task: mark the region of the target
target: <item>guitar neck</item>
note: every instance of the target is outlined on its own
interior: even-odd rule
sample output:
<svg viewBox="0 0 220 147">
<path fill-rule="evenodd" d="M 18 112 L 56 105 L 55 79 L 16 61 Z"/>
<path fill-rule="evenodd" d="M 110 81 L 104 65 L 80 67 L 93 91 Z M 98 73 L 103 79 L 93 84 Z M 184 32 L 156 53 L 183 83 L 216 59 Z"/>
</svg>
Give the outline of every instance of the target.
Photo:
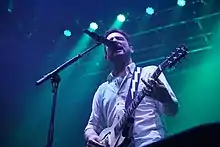
<svg viewBox="0 0 220 147">
<path fill-rule="evenodd" d="M 147 94 L 146 93 L 146 92 L 141 91 L 137 96 L 137 97 L 133 99 L 132 103 L 130 105 L 127 109 L 125 113 L 119 122 L 115 127 L 115 131 L 122 130 L 122 129 L 129 118 L 130 117 L 131 117 L 133 113 L 138 106 L 146 95 L 148 95 L 151 93 Z M 156 80 L 165 68 L 165 62 L 161 63 L 163 64 L 160 64 L 152 75 L 151 77 Z"/>
</svg>

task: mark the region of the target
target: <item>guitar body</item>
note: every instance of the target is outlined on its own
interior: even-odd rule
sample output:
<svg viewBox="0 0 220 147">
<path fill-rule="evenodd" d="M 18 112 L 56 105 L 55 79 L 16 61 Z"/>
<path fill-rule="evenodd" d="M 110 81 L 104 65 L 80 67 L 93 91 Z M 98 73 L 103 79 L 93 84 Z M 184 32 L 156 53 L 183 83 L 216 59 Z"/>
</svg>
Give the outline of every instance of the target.
<svg viewBox="0 0 220 147">
<path fill-rule="evenodd" d="M 125 138 L 125 137 L 122 136 L 121 133 L 116 136 L 115 132 L 113 128 L 107 128 L 105 129 L 100 133 L 99 137 L 100 137 L 102 141 L 102 145 L 103 144 L 107 147 L 123 147 L 120 145 L 122 145 Z"/>
<path fill-rule="evenodd" d="M 130 139 L 126 138 L 122 136 L 122 132 L 121 132 L 116 136 L 115 132 L 113 128 L 108 128 L 104 129 L 100 134 L 99 137 L 101 138 L 102 142 L 103 145 L 104 143 L 105 147 L 127 147 L 128 145 L 129 143 L 130 145 Z"/>
<path fill-rule="evenodd" d="M 106 145 L 104 146 L 107 147 L 127 147 L 130 143 L 131 140 L 128 138 L 124 137 L 122 133 L 123 133 L 122 130 L 118 132 L 115 132 L 115 129 L 114 129 L 119 122 L 120 119 L 116 119 L 113 123 L 114 124 L 110 127 L 103 130 L 99 135 L 99 136 L 101 139 L 102 144 Z M 121 116 L 123 115 L 121 112 Z"/>
</svg>

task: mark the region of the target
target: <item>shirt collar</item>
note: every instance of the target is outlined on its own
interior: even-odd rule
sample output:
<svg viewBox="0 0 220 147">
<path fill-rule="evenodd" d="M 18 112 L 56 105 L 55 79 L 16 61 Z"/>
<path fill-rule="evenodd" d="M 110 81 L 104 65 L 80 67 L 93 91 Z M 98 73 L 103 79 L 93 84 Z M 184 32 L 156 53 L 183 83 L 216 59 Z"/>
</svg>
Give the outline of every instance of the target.
<svg viewBox="0 0 220 147">
<path fill-rule="evenodd" d="M 133 62 L 131 63 L 128 65 L 127 65 L 125 69 L 126 69 L 126 73 L 128 74 L 129 72 L 129 74 L 133 74 L 134 70 L 136 66 L 137 65 Z M 113 76 L 112 72 L 108 75 L 107 80 L 108 82 L 112 82 L 113 79 L 117 77 L 115 77 Z"/>
</svg>

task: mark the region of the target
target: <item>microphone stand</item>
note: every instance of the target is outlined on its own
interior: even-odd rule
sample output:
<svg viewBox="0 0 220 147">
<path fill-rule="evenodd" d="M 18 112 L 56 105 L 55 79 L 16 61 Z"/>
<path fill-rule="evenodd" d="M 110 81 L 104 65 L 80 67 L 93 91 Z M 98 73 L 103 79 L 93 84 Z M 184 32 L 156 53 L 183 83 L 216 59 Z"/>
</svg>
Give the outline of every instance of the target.
<svg viewBox="0 0 220 147">
<path fill-rule="evenodd" d="M 46 80 L 51 79 L 52 89 L 53 99 L 51 111 L 51 115 L 49 128 L 48 132 L 47 141 L 46 147 L 52 147 L 53 143 L 54 133 L 54 128 L 55 112 L 57 96 L 58 87 L 61 80 L 61 79 L 59 75 L 60 70 L 61 71 L 70 65 L 75 62 L 79 59 L 83 57 L 83 55 L 84 55 L 95 48 L 101 45 L 102 43 L 99 42 L 82 53 L 77 55 L 78 56 L 74 57 L 58 67 L 54 70 L 53 71 L 46 74 L 40 79 L 36 82 L 36 85 L 39 85 L 46 81 Z"/>
</svg>

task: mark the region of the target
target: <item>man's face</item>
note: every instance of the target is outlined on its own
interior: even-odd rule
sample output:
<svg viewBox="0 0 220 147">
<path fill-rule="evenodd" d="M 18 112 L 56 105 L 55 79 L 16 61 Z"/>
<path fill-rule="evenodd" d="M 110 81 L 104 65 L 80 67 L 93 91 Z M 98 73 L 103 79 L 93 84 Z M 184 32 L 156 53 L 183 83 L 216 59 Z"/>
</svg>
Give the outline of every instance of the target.
<svg viewBox="0 0 220 147">
<path fill-rule="evenodd" d="M 108 61 L 109 60 L 113 60 L 115 58 L 120 57 L 118 58 L 122 57 L 122 58 L 126 56 L 130 56 L 131 53 L 133 53 L 133 49 L 129 44 L 126 38 L 121 34 L 117 32 L 114 32 L 110 34 L 107 37 L 108 40 L 116 41 L 118 43 L 118 47 L 117 49 L 111 48 L 110 48 L 106 46 L 106 52 Z"/>
</svg>

